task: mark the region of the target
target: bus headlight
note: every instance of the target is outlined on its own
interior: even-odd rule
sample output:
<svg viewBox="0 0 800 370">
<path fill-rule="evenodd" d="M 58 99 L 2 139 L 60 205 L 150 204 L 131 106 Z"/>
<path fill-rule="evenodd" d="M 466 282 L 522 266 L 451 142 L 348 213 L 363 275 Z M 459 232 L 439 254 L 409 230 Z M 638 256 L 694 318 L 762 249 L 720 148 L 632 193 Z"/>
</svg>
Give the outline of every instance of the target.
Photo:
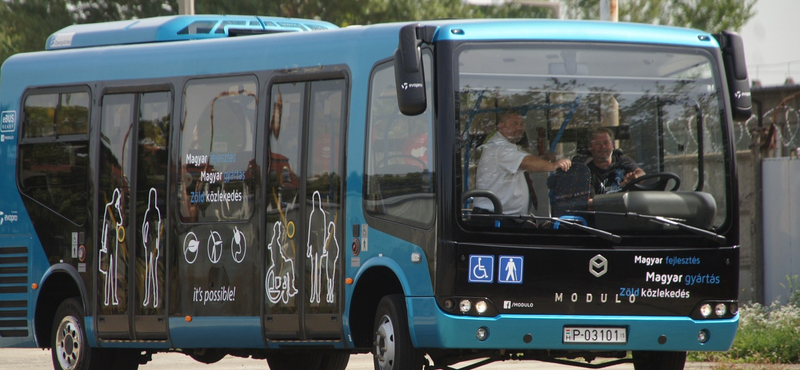
<svg viewBox="0 0 800 370">
<path fill-rule="evenodd" d="M 738 313 L 739 308 L 737 301 L 708 300 L 708 301 L 699 302 L 690 315 L 692 319 L 699 320 L 708 320 L 729 319 L 735 317 Z"/>
<path fill-rule="evenodd" d="M 497 316 L 499 313 L 497 308 L 492 301 L 492 300 L 486 297 L 467 297 L 461 296 L 459 297 L 437 297 L 437 302 L 443 311 L 450 314 L 472 316 L 479 316 L 486 317 Z"/>
<path fill-rule="evenodd" d="M 718 317 L 722 317 L 727 313 L 727 309 L 725 304 L 723 303 L 718 303 L 715 307 L 715 313 Z"/>
<path fill-rule="evenodd" d="M 465 299 L 463 300 L 461 300 L 460 303 L 459 308 L 462 313 L 468 313 L 471 308 L 471 304 L 469 300 Z"/>
<path fill-rule="evenodd" d="M 710 304 L 705 304 L 701 306 L 700 311 L 701 315 L 705 318 L 711 317 L 710 316 L 712 312 L 712 308 Z"/>
<path fill-rule="evenodd" d="M 487 303 L 485 301 L 481 300 L 482 301 L 478 301 L 475 305 L 475 308 L 479 315 L 485 313 L 488 307 Z"/>
</svg>

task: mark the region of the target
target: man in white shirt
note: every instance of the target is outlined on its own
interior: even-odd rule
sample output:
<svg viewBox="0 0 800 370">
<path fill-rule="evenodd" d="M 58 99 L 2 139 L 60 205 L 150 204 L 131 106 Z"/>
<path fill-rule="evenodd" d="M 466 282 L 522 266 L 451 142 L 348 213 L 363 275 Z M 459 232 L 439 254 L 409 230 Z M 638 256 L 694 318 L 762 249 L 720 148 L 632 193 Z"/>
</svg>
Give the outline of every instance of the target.
<svg viewBox="0 0 800 370">
<path fill-rule="evenodd" d="M 564 158 L 552 162 L 530 154 L 520 149 L 516 144 L 523 137 L 525 130 L 522 115 L 518 111 L 510 110 L 502 113 L 497 124 L 497 132 L 488 139 L 482 147 L 482 153 L 478 164 L 476 189 L 489 190 L 497 196 L 502 206 L 502 213 L 508 215 L 527 215 L 530 211 L 530 194 L 525 178 L 525 172 L 550 172 L 559 169 L 566 172 L 571 166 L 571 160 Z M 489 211 L 494 214 L 494 207 L 489 199 L 481 197 L 476 197 L 474 205 L 478 213 Z"/>
</svg>

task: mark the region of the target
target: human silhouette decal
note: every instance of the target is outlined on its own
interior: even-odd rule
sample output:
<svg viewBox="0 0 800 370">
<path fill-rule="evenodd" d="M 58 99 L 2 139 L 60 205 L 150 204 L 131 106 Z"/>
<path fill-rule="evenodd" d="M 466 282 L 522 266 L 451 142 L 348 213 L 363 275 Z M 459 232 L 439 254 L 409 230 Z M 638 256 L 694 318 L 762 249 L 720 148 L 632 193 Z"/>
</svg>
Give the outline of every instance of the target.
<svg viewBox="0 0 800 370">
<path fill-rule="evenodd" d="M 117 188 L 113 192 L 111 201 L 105 205 L 103 220 L 103 224 L 101 230 L 101 248 L 99 251 L 99 257 L 100 261 L 98 269 L 104 276 L 104 306 L 119 305 L 117 293 L 117 282 L 118 258 L 119 246 L 125 239 L 125 230 L 123 224 L 123 218 L 120 205 L 121 199 L 121 191 Z"/>
</svg>

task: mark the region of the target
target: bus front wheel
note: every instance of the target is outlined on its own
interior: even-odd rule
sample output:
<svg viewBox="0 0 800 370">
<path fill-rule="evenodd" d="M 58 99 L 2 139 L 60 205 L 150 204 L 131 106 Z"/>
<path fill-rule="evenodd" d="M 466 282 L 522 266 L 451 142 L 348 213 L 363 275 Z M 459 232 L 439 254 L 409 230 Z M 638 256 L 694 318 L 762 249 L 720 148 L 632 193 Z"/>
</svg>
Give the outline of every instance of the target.
<svg viewBox="0 0 800 370">
<path fill-rule="evenodd" d="M 84 312 L 82 304 L 75 298 L 69 298 L 62 302 L 56 312 L 53 325 L 53 332 L 51 336 L 51 351 L 53 364 L 55 369 L 70 370 L 85 370 L 106 368 L 107 362 L 102 350 L 90 348 L 88 344 L 84 323 Z"/>
<path fill-rule="evenodd" d="M 680 370 L 684 369 L 687 353 L 683 352 L 639 351 L 641 352 L 635 351 L 633 354 L 633 364 L 635 370 Z"/>
<path fill-rule="evenodd" d="M 395 294 L 383 297 L 377 308 L 374 325 L 374 334 L 373 353 L 375 370 L 421 370 L 425 364 L 424 352 L 413 347 L 410 338 L 408 326 L 405 302 L 402 295 Z"/>
</svg>

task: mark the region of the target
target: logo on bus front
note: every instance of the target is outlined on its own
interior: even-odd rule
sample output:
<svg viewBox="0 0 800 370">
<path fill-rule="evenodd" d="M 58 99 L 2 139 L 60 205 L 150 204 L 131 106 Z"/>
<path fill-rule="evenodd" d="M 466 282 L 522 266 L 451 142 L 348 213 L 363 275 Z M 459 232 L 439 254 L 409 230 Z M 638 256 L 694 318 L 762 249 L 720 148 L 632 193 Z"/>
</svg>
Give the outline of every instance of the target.
<svg viewBox="0 0 800 370">
<path fill-rule="evenodd" d="M 14 132 L 16 128 L 16 111 L 3 111 L 1 114 L 1 119 L 0 132 Z"/>
<path fill-rule="evenodd" d="M 589 272 L 596 277 L 600 277 L 604 275 L 608 270 L 608 260 L 602 255 L 599 254 L 595 256 L 590 260 L 589 268 Z"/>
</svg>

